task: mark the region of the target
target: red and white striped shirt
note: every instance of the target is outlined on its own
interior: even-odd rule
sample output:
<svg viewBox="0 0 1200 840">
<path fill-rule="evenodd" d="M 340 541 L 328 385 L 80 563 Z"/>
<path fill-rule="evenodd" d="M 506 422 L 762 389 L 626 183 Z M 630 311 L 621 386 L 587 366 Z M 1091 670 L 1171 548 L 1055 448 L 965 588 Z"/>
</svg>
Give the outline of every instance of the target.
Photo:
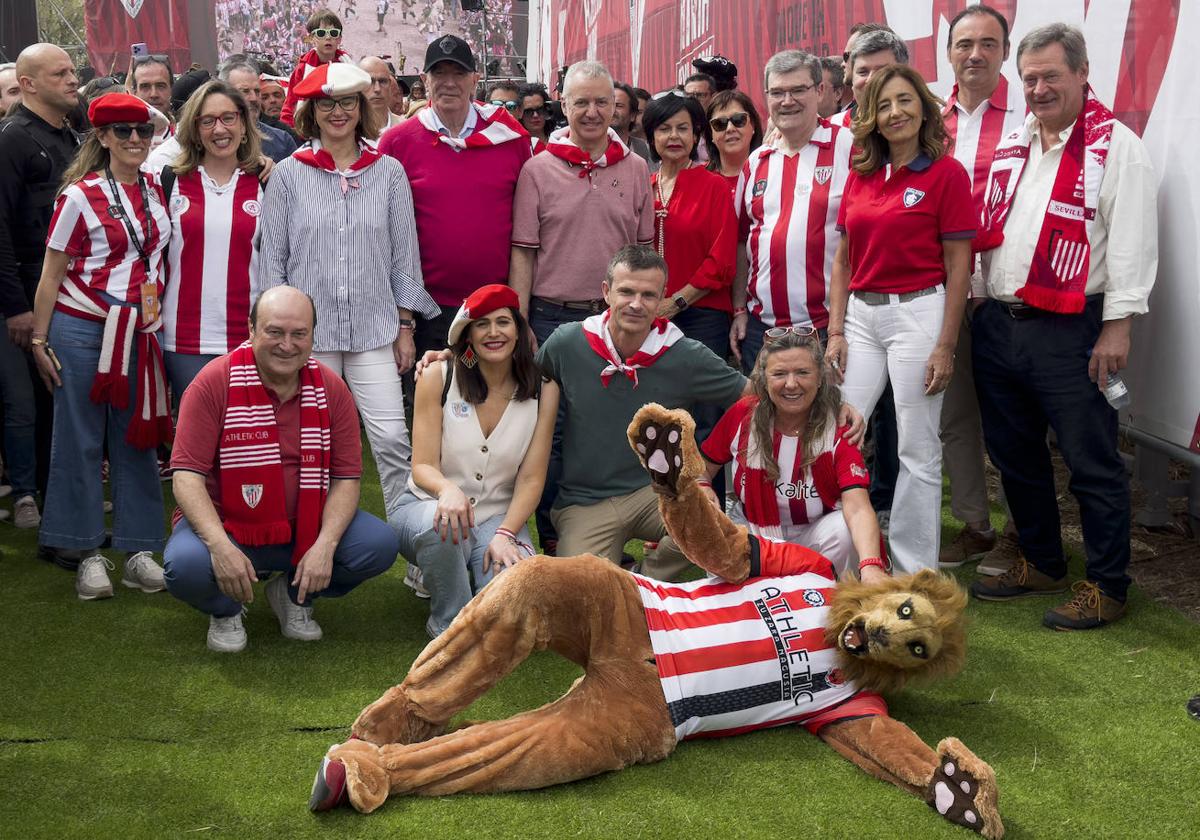
<svg viewBox="0 0 1200 840">
<path fill-rule="evenodd" d="M 821 119 L 810 142 L 796 154 L 788 155 L 772 147 L 762 146 L 750 154 L 735 191 L 735 205 L 738 214 L 741 240 L 746 243 L 748 260 L 747 309 L 769 327 L 799 324 L 825 328 L 829 319 L 827 301 L 834 257 L 839 240 L 836 223 L 844 186 L 849 173 L 852 133 Z"/>
<path fill-rule="evenodd" d="M 230 181 L 220 187 L 200 168 L 177 179 L 167 202 L 171 220 L 171 235 L 163 309 L 163 350 L 187 354 L 221 355 L 231 351 L 246 339 L 252 281 L 256 272 L 256 257 L 253 245 L 261 211 L 263 192 L 257 176 L 237 170 Z"/>
<path fill-rule="evenodd" d="M 753 413 L 757 403 L 757 397 L 745 396 L 729 408 L 715 426 L 701 447 L 703 455 L 710 461 L 721 465 L 734 461 L 733 486 L 747 523 L 753 533 L 773 539 L 786 539 L 788 528 L 811 523 L 841 507 L 840 494 L 847 489 L 869 486 L 869 477 L 860 450 L 842 438 L 843 429 L 829 427 L 824 439 L 817 444 L 821 451 L 805 469 L 800 437 L 773 434 L 773 454 L 780 471 L 779 480 L 772 482 L 762 467 L 752 430 Z"/>
<path fill-rule="evenodd" d="M 974 201 L 977 211 L 982 211 L 984 189 L 996 148 L 1002 138 L 1023 124 L 1025 113 L 1023 93 L 1017 88 L 1010 97 L 1008 80 L 1001 75 L 998 85 L 986 102 L 981 103 L 972 114 L 958 103 L 958 85 L 956 84 L 943 109 L 943 118 L 947 132 L 954 144 L 953 156 L 965 167 L 972 182 Z"/>
<path fill-rule="evenodd" d="M 138 184 L 118 184 L 119 199 L 149 258 L 149 275 L 129 236 L 125 224 L 115 210 L 114 198 L 103 172 L 89 174 L 79 181 L 67 187 L 58 199 L 49 227 L 47 246 L 71 256 L 58 296 L 56 308 L 69 312 L 91 311 L 83 302 L 93 300 L 97 291 L 127 303 L 140 303 L 142 282 L 155 282 L 160 298 L 162 293 L 162 251 L 167 243 L 169 224 L 161 190 L 154 175 L 143 172 L 149 207 L 147 213 Z"/>
<path fill-rule="evenodd" d="M 721 736 L 804 721 L 855 696 L 858 687 L 844 679 L 836 665 L 836 650 L 826 642 L 824 627 L 836 580 L 830 561 L 806 547 L 751 538 L 751 577 L 740 585 L 712 578 L 673 585 L 634 575 L 645 613 L 662 686 L 677 738 Z"/>
</svg>

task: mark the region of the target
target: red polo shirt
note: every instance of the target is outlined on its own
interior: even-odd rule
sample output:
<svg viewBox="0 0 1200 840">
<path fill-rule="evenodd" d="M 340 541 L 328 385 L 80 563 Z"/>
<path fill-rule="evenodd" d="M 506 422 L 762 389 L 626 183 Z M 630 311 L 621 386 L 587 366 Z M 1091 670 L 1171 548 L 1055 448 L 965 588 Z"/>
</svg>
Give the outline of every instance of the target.
<svg viewBox="0 0 1200 840">
<path fill-rule="evenodd" d="M 847 181 L 838 218 L 838 228 L 847 237 L 851 274 L 850 289 L 888 293 L 901 293 L 921 290 L 946 281 L 942 241 L 973 238 L 979 218 L 972 197 L 970 177 L 962 165 L 949 154 L 932 162 L 924 154 L 890 174 L 890 164 L 865 177 L 852 171 Z"/>
</svg>

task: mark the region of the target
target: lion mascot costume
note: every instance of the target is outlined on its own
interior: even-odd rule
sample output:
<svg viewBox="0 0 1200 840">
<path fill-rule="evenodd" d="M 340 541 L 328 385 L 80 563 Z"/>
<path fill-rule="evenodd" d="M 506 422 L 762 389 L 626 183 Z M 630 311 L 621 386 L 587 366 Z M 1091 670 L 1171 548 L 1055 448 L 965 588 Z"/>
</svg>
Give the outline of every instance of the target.
<svg viewBox="0 0 1200 840">
<path fill-rule="evenodd" d="M 964 661 L 964 594 L 954 581 L 929 570 L 873 584 L 836 580 L 830 562 L 806 547 L 753 538 L 710 503 L 695 480 L 703 472 L 690 415 L 649 403 L 638 412 L 629 428 L 629 441 L 648 470 L 667 529 L 688 557 L 710 576 L 690 583 L 668 584 L 631 574 L 595 556 L 531 558 L 499 576 L 466 606 L 448 629 L 424 649 L 403 681 L 363 710 L 353 725 L 351 740 L 331 748 L 319 767 L 310 800 L 311 810 L 325 810 L 348 801 L 358 812 L 373 812 L 391 795 L 438 795 L 542 788 L 668 757 L 682 738 L 731 734 L 797 722 L 866 772 L 917 796 L 948 820 L 991 838 L 1003 837 L 994 772 L 956 738 L 945 738 L 934 751 L 906 726 L 890 717 L 878 691 L 898 689 L 911 678 L 943 676 L 957 671 Z M 565 695 L 552 703 L 505 720 L 477 723 L 449 731 L 450 720 L 507 675 L 534 650 L 551 649 L 586 670 Z"/>
</svg>

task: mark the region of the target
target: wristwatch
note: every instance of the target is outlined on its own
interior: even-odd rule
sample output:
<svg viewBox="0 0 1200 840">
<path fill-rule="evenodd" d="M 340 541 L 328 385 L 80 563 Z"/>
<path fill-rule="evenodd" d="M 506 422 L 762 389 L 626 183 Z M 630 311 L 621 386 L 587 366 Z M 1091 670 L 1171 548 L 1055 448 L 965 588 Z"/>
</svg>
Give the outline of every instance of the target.
<svg viewBox="0 0 1200 840">
<path fill-rule="evenodd" d="M 414 319 L 399 318 L 399 328 L 402 329 L 415 330 L 416 323 Z"/>
<path fill-rule="evenodd" d="M 673 298 L 673 302 L 679 311 L 682 311 L 688 308 L 689 304 L 687 300 L 682 294 L 678 294 Z"/>
</svg>

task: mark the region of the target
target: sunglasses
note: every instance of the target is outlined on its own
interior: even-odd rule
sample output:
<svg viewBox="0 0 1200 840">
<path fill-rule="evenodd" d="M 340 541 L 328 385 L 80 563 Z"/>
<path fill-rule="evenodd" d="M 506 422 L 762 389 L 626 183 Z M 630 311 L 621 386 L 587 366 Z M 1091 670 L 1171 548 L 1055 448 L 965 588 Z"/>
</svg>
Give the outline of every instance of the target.
<svg viewBox="0 0 1200 840">
<path fill-rule="evenodd" d="M 137 136 L 143 140 L 148 140 L 152 138 L 154 134 L 154 126 L 148 123 L 141 123 L 133 125 L 122 123 L 108 125 L 108 127 L 113 135 L 119 140 L 128 140 L 132 133 L 136 132 Z"/>
<path fill-rule="evenodd" d="M 677 89 L 672 88 L 664 90 L 654 94 L 651 98 L 652 101 L 657 101 L 669 96 L 676 96 L 681 98 L 685 98 L 689 95 Z"/>
<path fill-rule="evenodd" d="M 551 109 L 549 105 L 544 105 L 537 108 L 526 108 L 523 113 L 526 115 L 539 115 L 543 117 L 549 117 L 551 114 Z"/>
<path fill-rule="evenodd" d="M 170 58 L 165 54 L 148 54 L 150 55 L 133 56 L 133 64 L 138 65 L 149 62 L 167 64 Z"/>
<path fill-rule="evenodd" d="M 315 107 L 320 111 L 326 113 L 332 112 L 335 106 L 340 106 L 343 111 L 348 112 L 355 111 L 359 105 L 359 99 L 358 94 L 335 99 L 331 98 L 321 98 L 316 100 Z"/>
<path fill-rule="evenodd" d="M 490 104 L 504 107 L 509 110 L 514 110 L 517 106 L 517 102 L 513 100 L 505 100 L 491 99 Z"/>
<path fill-rule="evenodd" d="M 793 334 L 803 339 L 807 339 L 817 336 L 818 332 L 816 328 L 812 326 L 808 326 L 792 325 L 793 326 L 768 328 L 765 332 L 765 338 L 772 340 L 778 340 L 782 339 L 788 335 Z"/>
<path fill-rule="evenodd" d="M 738 112 L 726 117 L 721 117 L 710 119 L 710 125 L 715 132 L 724 132 L 731 125 L 737 128 L 743 128 L 749 121 L 749 115 L 744 112 Z"/>
<path fill-rule="evenodd" d="M 318 38 L 337 38 L 341 36 L 342 30 L 338 28 L 318 28 L 309 33 Z"/>
<path fill-rule="evenodd" d="M 223 125 L 227 127 L 232 127 L 237 123 L 241 116 L 239 112 L 233 111 L 229 112 L 225 112 L 219 115 L 207 115 L 197 118 L 197 123 L 200 128 L 207 130 L 214 128 L 218 121 Z"/>
</svg>

